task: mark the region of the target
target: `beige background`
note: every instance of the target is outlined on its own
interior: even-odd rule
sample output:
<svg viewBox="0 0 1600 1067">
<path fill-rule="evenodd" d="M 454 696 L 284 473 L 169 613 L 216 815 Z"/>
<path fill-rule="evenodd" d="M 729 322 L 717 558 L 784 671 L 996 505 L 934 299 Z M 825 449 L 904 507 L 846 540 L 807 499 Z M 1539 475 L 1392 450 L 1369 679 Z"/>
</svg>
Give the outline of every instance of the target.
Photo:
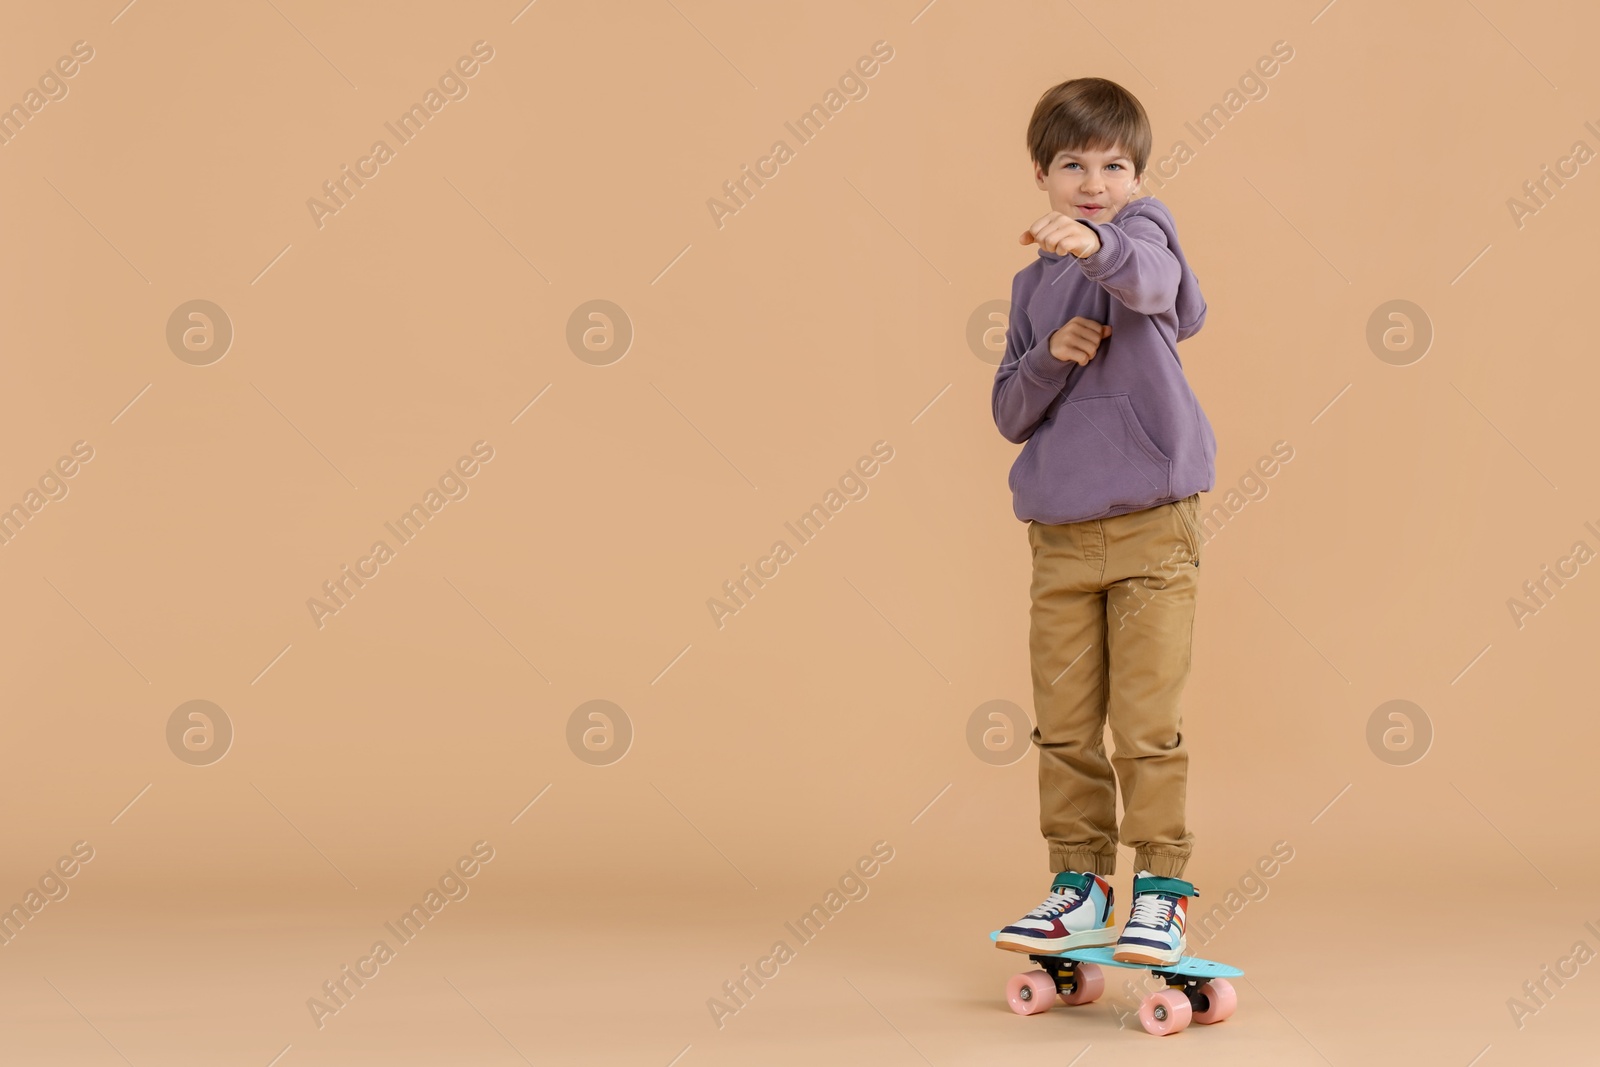
<svg viewBox="0 0 1600 1067">
<path fill-rule="evenodd" d="M 1583 170 L 1519 228 L 1506 203 L 1600 125 L 1590 19 L 1574 4 L 1218 5 L 571 3 L 109 2 L 6 6 L 0 101 L 18 100 L 80 39 L 95 55 L 0 153 L 6 211 L 0 501 L 9 507 L 79 440 L 95 455 L 0 553 L 6 727 L 0 898 L 14 902 L 77 840 L 95 856 L 0 954 L 0 1061 L 61 1064 L 976 1063 L 1514 1063 L 1575 1062 L 1590 1046 L 1600 978 L 1585 967 L 1518 1029 L 1506 1000 L 1595 933 L 1592 653 L 1600 581 L 1585 568 L 1519 630 L 1506 601 L 1600 525 L 1592 410 L 1594 176 Z M 1037 903 L 1047 884 L 1030 754 L 997 768 L 968 750 L 967 719 L 991 699 L 1028 706 L 1026 540 L 1005 484 L 1014 453 L 989 416 L 994 354 L 968 347 L 969 320 L 1034 256 L 1015 236 L 1047 209 L 1023 147 L 1027 117 L 1044 88 L 1083 73 L 1115 78 L 1147 106 L 1159 160 L 1181 139 L 1194 153 L 1162 184 L 1211 312 L 1181 355 L 1219 439 L 1213 508 L 1281 440 L 1295 455 L 1208 543 L 1187 709 L 1198 904 L 1216 905 L 1279 840 L 1295 855 L 1204 948 L 1246 969 L 1235 1019 L 1162 1041 L 1119 1025 L 1108 1004 L 1018 1019 L 1000 993 L 1021 958 L 994 953 L 984 934 Z M 716 1027 L 706 1004 L 878 840 L 895 859 L 738 1014 Z M 307 1002 L 480 839 L 495 859 L 320 1030 Z M 720 631 L 705 606 L 879 440 L 895 453 L 853 501 Z M 305 604 L 480 439 L 495 457 L 320 630 Z M 320 230 L 305 205 L 480 39 L 494 58 Z M 168 717 L 196 698 L 222 707 L 236 734 L 223 760 L 194 767 L 167 747 Z M 236 335 L 211 366 L 181 362 L 164 339 L 174 309 L 200 298 L 222 307 Z M 1368 717 L 1393 698 L 1418 704 L 1435 734 L 1423 760 L 1392 766 L 1368 748 Z M 620 706 L 634 731 L 625 759 L 590 766 L 567 746 L 573 709 L 598 698 Z M 621 360 L 593 366 L 567 346 L 568 317 L 596 298 L 619 305 L 635 334 Z M 1368 320 L 1390 300 L 1413 301 L 1434 331 L 1425 357 L 1393 366 L 1368 347 Z M 894 54 L 809 145 L 784 129 L 880 40 Z M 782 137 L 795 156 L 720 230 L 705 205 Z M 1208 143 L 1188 129 L 1282 40 L 1294 53 Z"/>
</svg>

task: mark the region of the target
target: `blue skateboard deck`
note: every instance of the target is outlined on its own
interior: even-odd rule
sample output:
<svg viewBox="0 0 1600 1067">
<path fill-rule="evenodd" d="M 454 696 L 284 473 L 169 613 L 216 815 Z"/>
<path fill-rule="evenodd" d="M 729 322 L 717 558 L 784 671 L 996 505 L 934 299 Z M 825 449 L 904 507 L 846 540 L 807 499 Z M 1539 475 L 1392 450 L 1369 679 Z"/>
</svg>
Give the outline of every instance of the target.
<svg viewBox="0 0 1600 1067">
<path fill-rule="evenodd" d="M 1239 977 L 1245 973 L 1240 969 L 1226 964 L 1195 957 L 1183 956 L 1176 963 L 1164 964 L 1151 964 L 1113 960 L 1114 947 L 1109 946 L 1073 949 L 1058 953 L 1037 952 L 1029 954 L 1033 956 L 1058 958 L 1120 968 L 1150 970 L 1155 972 L 1202 979 Z M 990 941 L 998 941 L 999 930 L 990 932 Z"/>
</svg>

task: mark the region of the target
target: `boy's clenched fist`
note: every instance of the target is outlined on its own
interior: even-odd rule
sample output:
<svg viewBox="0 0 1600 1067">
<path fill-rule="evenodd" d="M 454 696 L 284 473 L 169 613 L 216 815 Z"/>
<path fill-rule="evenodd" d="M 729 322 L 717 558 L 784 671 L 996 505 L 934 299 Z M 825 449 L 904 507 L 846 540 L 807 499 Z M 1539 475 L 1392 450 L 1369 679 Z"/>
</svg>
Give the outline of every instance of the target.
<svg viewBox="0 0 1600 1067">
<path fill-rule="evenodd" d="M 1085 317 L 1079 316 L 1071 319 L 1063 326 L 1051 334 L 1049 341 L 1049 352 L 1058 361 L 1071 361 L 1083 366 L 1094 357 L 1102 340 L 1109 335 L 1112 329 L 1109 324 L 1102 324 Z"/>
<path fill-rule="evenodd" d="M 1070 254 L 1080 258 L 1088 257 L 1100 249 L 1101 243 L 1091 227 L 1081 224 L 1072 217 L 1057 211 L 1051 211 L 1039 219 L 1019 237 L 1019 243 L 1025 245 L 1036 241 L 1044 250 L 1059 254 Z"/>
</svg>

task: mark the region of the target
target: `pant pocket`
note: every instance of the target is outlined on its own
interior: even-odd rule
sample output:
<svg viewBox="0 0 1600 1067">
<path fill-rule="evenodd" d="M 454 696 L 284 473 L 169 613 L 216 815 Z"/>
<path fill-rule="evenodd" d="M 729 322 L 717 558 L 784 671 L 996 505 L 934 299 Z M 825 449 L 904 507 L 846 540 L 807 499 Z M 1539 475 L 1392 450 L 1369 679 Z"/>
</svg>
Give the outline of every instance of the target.
<svg viewBox="0 0 1600 1067">
<path fill-rule="evenodd" d="M 1174 502 L 1174 509 L 1177 513 L 1186 533 L 1193 565 L 1198 566 L 1201 552 L 1202 540 L 1198 516 L 1199 493 Z"/>
</svg>

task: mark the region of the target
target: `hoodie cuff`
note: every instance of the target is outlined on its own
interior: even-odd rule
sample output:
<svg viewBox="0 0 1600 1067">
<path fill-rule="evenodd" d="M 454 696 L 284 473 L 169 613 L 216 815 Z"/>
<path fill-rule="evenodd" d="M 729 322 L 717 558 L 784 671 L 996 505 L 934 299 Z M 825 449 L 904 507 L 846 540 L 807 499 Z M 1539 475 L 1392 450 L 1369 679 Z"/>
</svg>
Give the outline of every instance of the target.
<svg viewBox="0 0 1600 1067">
<path fill-rule="evenodd" d="M 1058 386 L 1064 383 L 1074 363 L 1057 359 L 1049 352 L 1049 334 L 1047 334 L 1031 348 L 1024 353 L 1020 361 L 1023 372 L 1032 378 L 1043 383 Z"/>
<path fill-rule="evenodd" d="M 1081 224 L 1086 225 L 1093 230 L 1100 242 L 1100 248 L 1091 255 L 1080 259 L 1080 267 L 1083 273 L 1092 279 L 1102 277 L 1116 269 L 1124 255 L 1125 238 L 1117 228 L 1079 220 Z"/>
</svg>

